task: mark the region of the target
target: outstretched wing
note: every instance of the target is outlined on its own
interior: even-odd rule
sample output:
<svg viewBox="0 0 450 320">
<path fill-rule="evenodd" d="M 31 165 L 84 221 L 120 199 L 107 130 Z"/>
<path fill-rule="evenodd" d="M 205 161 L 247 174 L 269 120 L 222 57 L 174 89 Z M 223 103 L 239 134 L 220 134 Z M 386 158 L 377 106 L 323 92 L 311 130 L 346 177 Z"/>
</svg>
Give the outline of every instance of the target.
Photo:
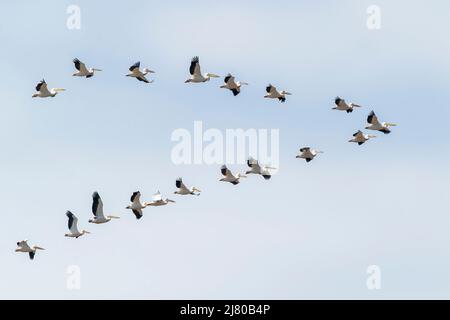
<svg viewBox="0 0 450 320">
<path fill-rule="evenodd" d="M 73 233 L 78 233 L 78 230 L 77 225 L 78 219 L 72 212 L 68 211 L 67 210 L 66 215 L 68 218 L 68 226 L 69 230 Z"/>
<path fill-rule="evenodd" d="M 193 75 L 200 76 L 201 74 L 200 66 L 199 61 L 199 57 L 197 56 L 192 58 L 189 70 L 191 75 Z"/>
<path fill-rule="evenodd" d="M 185 185 L 182 181 L 182 178 L 178 178 L 176 181 L 176 187 L 181 190 L 179 191 L 189 192 L 188 188 Z"/>
<path fill-rule="evenodd" d="M 271 93 L 275 92 L 276 91 L 276 87 L 270 84 L 268 86 L 267 84 L 266 91 L 266 92 L 270 94 Z"/>
<path fill-rule="evenodd" d="M 375 111 L 371 111 L 367 118 L 367 122 L 370 124 L 375 125 L 380 125 L 380 124 L 377 117 L 374 112 Z"/>
<path fill-rule="evenodd" d="M 47 84 L 43 78 L 37 85 L 36 87 L 36 91 L 38 91 L 44 94 L 50 94 L 50 93 L 47 87 Z"/>
<path fill-rule="evenodd" d="M 75 58 L 73 61 L 76 69 L 83 73 L 87 73 L 88 71 L 84 63 L 79 60 L 80 59 Z"/>
<path fill-rule="evenodd" d="M 134 63 L 129 69 L 129 71 L 134 72 L 135 69 L 139 70 L 140 64 L 139 60 L 138 62 Z"/>
<path fill-rule="evenodd" d="M 101 219 L 104 218 L 103 209 L 103 204 L 98 192 L 94 192 L 92 196 L 93 197 L 92 212 L 94 216 Z"/>
</svg>

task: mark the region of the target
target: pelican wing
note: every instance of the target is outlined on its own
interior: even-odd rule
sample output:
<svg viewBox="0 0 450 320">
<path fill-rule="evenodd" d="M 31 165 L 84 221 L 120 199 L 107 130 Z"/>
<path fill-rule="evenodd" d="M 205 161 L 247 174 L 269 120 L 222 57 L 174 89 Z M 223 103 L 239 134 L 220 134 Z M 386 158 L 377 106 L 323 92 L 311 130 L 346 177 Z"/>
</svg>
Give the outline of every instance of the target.
<svg viewBox="0 0 450 320">
<path fill-rule="evenodd" d="M 80 59 L 75 58 L 73 61 L 76 69 L 83 73 L 88 73 L 88 71 L 84 63 L 79 60 Z"/>
<path fill-rule="evenodd" d="M 132 73 L 137 72 L 134 70 L 137 70 L 138 71 L 140 66 L 140 62 L 139 61 L 135 63 L 129 68 L 129 71 L 134 72 Z"/>
<path fill-rule="evenodd" d="M 77 225 L 78 219 L 72 212 L 68 211 L 67 210 L 66 215 L 68 218 L 68 227 L 70 231 L 70 232 L 74 233 L 78 233 L 78 230 Z"/>
<path fill-rule="evenodd" d="M 180 178 L 176 180 L 176 187 L 181 191 L 186 192 L 190 192 L 190 190 L 186 187 L 184 183 L 183 183 L 181 178 Z"/>
<path fill-rule="evenodd" d="M 31 251 L 31 249 L 27 242 L 27 240 L 23 240 L 19 242 L 18 241 L 17 246 L 22 248 L 23 249 L 27 251 Z"/>
<path fill-rule="evenodd" d="M 249 158 L 247 161 L 247 165 L 251 168 L 256 171 L 261 171 L 261 168 L 257 160 L 253 159 L 254 158 Z"/>
<path fill-rule="evenodd" d="M 375 125 L 380 125 L 380 124 L 377 117 L 374 112 L 375 111 L 371 111 L 367 118 L 367 122 L 370 124 Z"/>
<path fill-rule="evenodd" d="M 162 201 L 162 196 L 160 192 L 159 191 L 153 195 L 153 201 L 155 202 Z"/>
<path fill-rule="evenodd" d="M 134 192 L 133 193 L 131 197 L 130 200 L 132 203 L 140 203 L 140 199 L 141 193 L 138 191 Z"/>
<path fill-rule="evenodd" d="M 191 75 L 200 76 L 201 76 L 201 71 L 199 61 L 199 57 L 197 56 L 193 58 L 192 58 L 189 70 Z"/>
<path fill-rule="evenodd" d="M 228 84 L 229 82 L 230 84 L 235 82 L 235 78 L 236 77 L 232 76 L 229 72 L 226 77 L 224 79 L 224 83 Z"/>
<path fill-rule="evenodd" d="M 143 214 L 141 209 L 132 209 L 133 214 L 137 217 L 135 218 L 138 219 L 138 220 L 142 218 Z"/>
<path fill-rule="evenodd" d="M 353 134 L 353 138 L 354 137 L 358 139 L 364 139 L 364 135 L 363 135 L 362 131 L 359 130 L 359 131 Z"/>
<path fill-rule="evenodd" d="M 299 150 L 301 152 L 303 152 L 310 151 L 310 147 L 304 147 Z"/>
<path fill-rule="evenodd" d="M 344 103 L 344 99 L 343 99 L 338 96 L 338 97 L 335 98 L 335 103 L 338 107 L 343 101 Z"/>
<path fill-rule="evenodd" d="M 228 178 L 234 177 L 233 176 L 230 170 L 224 165 L 221 167 L 221 171 L 222 175 Z"/>
<path fill-rule="evenodd" d="M 266 92 L 270 94 L 276 91 L 276 87 L 270 84 L 268 86 L 267 84 L 266 91 Z"/>
<path fill-rule="evenodd" d="M 40 92 L 44 94 L 50 94 L 50 93 L 47 87 L 47 84 L 44 79 L 42 80 L 38 83 L 36 87 L 36 91 Z"/>
<path fill-rule="evenodd" d="M 95 217 L 102 219 L 104 219 L 103 207 L 103 203 L 98 193 L 99 192 L 94 192 L 92 196 L 93 197 L 92 212 Z"/>
</svg>

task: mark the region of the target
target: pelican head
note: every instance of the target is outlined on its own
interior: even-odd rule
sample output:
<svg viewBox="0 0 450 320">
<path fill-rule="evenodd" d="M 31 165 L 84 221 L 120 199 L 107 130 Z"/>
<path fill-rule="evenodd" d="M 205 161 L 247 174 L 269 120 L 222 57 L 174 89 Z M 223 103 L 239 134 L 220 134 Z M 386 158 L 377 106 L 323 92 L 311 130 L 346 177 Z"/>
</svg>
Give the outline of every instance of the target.
<svg viewBox="0 0 450 320">
<path fill-rule="evenodd" d="M 147 68 L 144 68 L 143 71 L 144 76 L 145 75 L 149 73 L 155 73 L 155 71 L 153 71 Z"/>
</svg>

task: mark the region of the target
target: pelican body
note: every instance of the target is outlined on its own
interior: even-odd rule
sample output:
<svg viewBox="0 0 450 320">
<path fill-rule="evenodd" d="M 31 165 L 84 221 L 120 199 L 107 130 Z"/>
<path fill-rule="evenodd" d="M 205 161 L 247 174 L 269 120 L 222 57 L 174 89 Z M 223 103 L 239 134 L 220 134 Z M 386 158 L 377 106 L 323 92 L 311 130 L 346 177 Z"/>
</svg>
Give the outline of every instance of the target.
<svg viewBox="0 0 450 320">
<path fill-rule="evenodd" d="M 193 58 L 192 57 L 191 63 L 189 68 L 189 72 L 191 76 L 184 82 L 187 83 L 201 83 L 205 82 L 210 81 L 211 78 L 219 78 L 219 76 L 211 73 L 206 73 L 202 75 L 200 66 L 199 61 L 199 57 L 197 56 Z"/>
<path fill-rule="evenodd" d="M 72 76 L 84 77 L 89 78 L 93 76 L 94 76 L 95 71 L 102 71 L 101 69 L 91 68 L 88 69 L 84 63 L 79 60 L 80 59 L 75 58 L 73 61 L 75 67 L 78 71 L 72 74 Z"/>
<path fill-rule="evenodd" d="M 375 111 L 371 111 L 367 118 L 367 122 L 370 124 L 366 128 L 366 129 L 379 131 L 385 133 L 383 134 L 388 134 L 392 131 L 388 128 L 397 124 L 384 122 L 380 123 L 377 117 L 374 112 Z"/>
<path fill-rule="evenodd" d="M 356 107 L 360 108 L 361 106 L 357 104 L 353 103 L 348 103 L 343 99 L 338 96 L 338 97 L 335 98 L 335 104 L 336 106 L 332 108 L 334 110 L 345 111 L 348 113 L 350 113 L 354 111 L 352 110 Z"/>
<path fill-rule="evenodd" d="M 309 147 L 304 147 L 299 150 L 300 151 L 299 155 L 296 156 L 296 158 L 298 158 L 305 159 L 307 163 L 308 162 L 312 161 L 319 153 L 323 153 L 322 151 L 314 149 L 312 149 Z"/>
<path fill-rule="evenodd" d="M 92 196 L 93 200 L 92 207 L 92 212 L 94 216 L 93 218 L 89 220 L 89 223 L 100 224 L 102 224 L 110 221 L 113 219 L 119 219 L 119 217 L 115 216 L 110 216 L 112 215 L 105 216 L 103 212 L 103 203 L 101 198 L 98 192 L 94 192 Z"/>
<path fill-rule="evenodd" d="M 31 96 L 34 98 L 38 97 L 42 98 L 51 97 L 55 97 L 58 93 L 59 92 L 65 91 L 65 89 L 61 88 L 53 88 L 50 90 L 48 90 L 47 84 L 43 78 L 36 86 L 35 88 L 37 92 Z"/>
<path fill-rule="evenodd" d="M 142 218 L 143 214 L 142 209 L 146 208 L 146 204 L 141 203 L 140 200 L 141 193 L 138 191 L 135 192 L 134 191 L 130 199 L 131 203 L 131 204 L 126 207 L 126 209 L 130 209 L 138 220 Z"/>
<path fill-rule="evenodd" d="M 153 198 L 151 202 L 145 202 L 144 206 L 162 206 L 166 205 L 170 203 L 175 203 L 175 201 L 167 198 L 165 199 L 163 199 L 161 193 L 158 191 L 157 193 L 153 195 Z"/>
<path fill-rule="evenodd" d="M 17 242 L 17 247 L 15 250 L 15 252 L 20 252 L 27 253 L 29 254 L 29 258 L 32 260 L 34 259 L 36 251 L 39 250 L 45 250 L 44 248 L 34 245 L 31 247 L 29 246 L 27 242 L 29 240 L 24 240 Z"/>
<path fill-rule="evenodd" d="M 271 84 L 269 84 L 268 86 L 267 84 L 266 90 L 267 94 L 263 98 L 277 99 L 281 102 L 284 103 L 286 100 L 286 95 L 290 95 L 292 94 L 288 92 L 283 90 L 282 92 L 278 91 L 276 87 Z"/>
<path fill-rule="evenodd" d="M 245 174 L 254 174 L 261 175 L 265 180 L 269 180 L 271 178 L 271 174 L 269 170 L 270 169 L 275 169 L 267 166 L 260 166 L 257 160 L 253 159 L 254 158 L 250 158 L 247 160 L 247 164 L 251 169 L 245 172 Z"/>
<path fill-rule="evenodd" d="M 155 72 L 147 68 L 144 68 L 141 72 L 140 69 L 140 62 L 138 61 L 129 68 L 129 72 L 130 71 L 126 76 L 131 77 L 133 77 L 140 81 L 147 83 L 153 83 L 153 80 L 149 81 L 145 76 L 150 73 L 155 73 Z"/>
<path fill-rule="evenodd" d="M 228 89 L 229 90 L 233 93 L 234 96 L 237 96 L 240 92 L 241 86 L 244 85 L 248 85 L 248 83 L 239 81 L 237 82 L 235 81 L 235 77 L 228 73 L 226 77 L 224 79 L 224 85 L 220 86 L 220 88 Z"/>
<path fill-rule="evenodd" d="M 227 165 L 223 165 L 221 168 L 221 172 L 224 177 L 225 178 L 222 178 L 218 181 L 228 182 L 234 185 L 236 185 L 240 183 L 240 178 L 245 178 L 246 176 L 239 173 L 238 173 L 235 175 L 233 175 L 231 171 L 225 166 Z"/>
<path fill-rule="evenodd" d="M 361 145 L 363 144 L 370 139 L 376 137 L 375 135 L 365 134 L 361 131 L 360 130 L 353 134 L 353 138 L 348 141 L 351 142 L 359 144 L 357 145 Z"/>
<path fill-rule="evenodd" d="M 78 238 L 81 236 L 83 236 L 85 234 L 89 234 L 90 232 L 83 230 L 80 232 L 77 227 L 78 219 L 72 212 L 68 211 L 67 210 L 66 215 L 68 218 L 68 225 L 69 233 L 65 234 L 65 237 Z"/>
<path fill-rule="evenodd" d="M 178 178 L 176 181 L 176 187 L 179 189 L 173 193 L 175 194 L 184 195 L 194 195 L 199 196 L 201 191 L 195 187 L 192 187 L 189 189 L 186 187 L 182 180 L 182 178 Z"/>
</svg>

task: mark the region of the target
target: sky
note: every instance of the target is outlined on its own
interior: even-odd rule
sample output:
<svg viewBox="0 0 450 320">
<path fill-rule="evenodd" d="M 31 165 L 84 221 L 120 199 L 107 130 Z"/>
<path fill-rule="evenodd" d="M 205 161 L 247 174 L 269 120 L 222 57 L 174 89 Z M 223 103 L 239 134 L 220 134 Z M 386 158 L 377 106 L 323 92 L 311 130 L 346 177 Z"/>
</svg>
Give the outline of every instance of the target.
<svg viewBox="0 0 450 320">
<path fill-rule="evenodd" d="M 0 244 L 0 299 L 446 299 L 450 298 L 449 213 L 449 142 L 446 130 L 449 115 L 450 41 L 445 32 L 450 28 L 448 1 L 324 0 L 319 3 L 308 1 L 229 1 L 217 4 L 210 1 L 135 1 L 115 5 L 107 1 L 2 1 L 0 5 L 0 65 L 3 75 L 0 79 L 0 194 L 2 198 Z M 195 121 L 202 121 L 204 129 L 257 129 L 279 130 L 279 169 L 269 182 L 252 175 L 236 186 L 220 182 L 220 164 L 173 164 L 171 134 L 179 128 L 193 132 Z M 202 84 L 185 84 L 191 57 L 199 56 L 203 70 L 224 76 L 229 72 L 249 84 L 237 97 L 220 88 L 222 78 Z M 347 142 L 353 133 L 365 127 L 367 114 L 373 109 L 381 120 L 399 124 L 388 136 L 381 135 L 360 147 Z M 133 191 L 140 190 L 145 202 L 157 191 L 178 202 L 164 207 L 144 209 L 144 217 L 138 221 L 125 208 Z M 121 219 L 102 225 L 90 225 L 92 191 L 99 191 L 107 214 L 121 215 Z M 156 71 L 151 86 L 124 76 L 135 61 Z M 93 233 L 77 239 L 66 238 L 66 209 L 79 216 L 79 227 Z M 35 85 L 44 77 L 50 87 L 67 88 L 54 98 L 31 99 Z M 90 79 L 72 77 L 74 57 L 103 70 Z M 46 248 L 31 262 L 26 255 L 14 252 L 16 242 L 23 239 Z M 284 104 L 263 98 L 268 82 L 293 93 Z M 188 186 L 194 185 L 203 191 L 199 197 L 174 195 L 175 179 L 181 176 Z M 364 106 L 351 114 L 330 110 L 337 95 Z M 325 152 L 308 164 L 295 158 L 300 147 L 313 146 Z M 81 9 L 81 29 L 67 29 L 67 7 L 75 4 Z M 379 266 L 381 287 L 376 291 L 367 289 L 368 266 Z M 380 7 L 381 29 L 371 30 L 367 28 L 368 6 Z M 79 290 L 67 287 L 71 265 L 79 269 Z M 244 164 L 229 164 L 233 172 L 247 170 Z"/>
</svg>

